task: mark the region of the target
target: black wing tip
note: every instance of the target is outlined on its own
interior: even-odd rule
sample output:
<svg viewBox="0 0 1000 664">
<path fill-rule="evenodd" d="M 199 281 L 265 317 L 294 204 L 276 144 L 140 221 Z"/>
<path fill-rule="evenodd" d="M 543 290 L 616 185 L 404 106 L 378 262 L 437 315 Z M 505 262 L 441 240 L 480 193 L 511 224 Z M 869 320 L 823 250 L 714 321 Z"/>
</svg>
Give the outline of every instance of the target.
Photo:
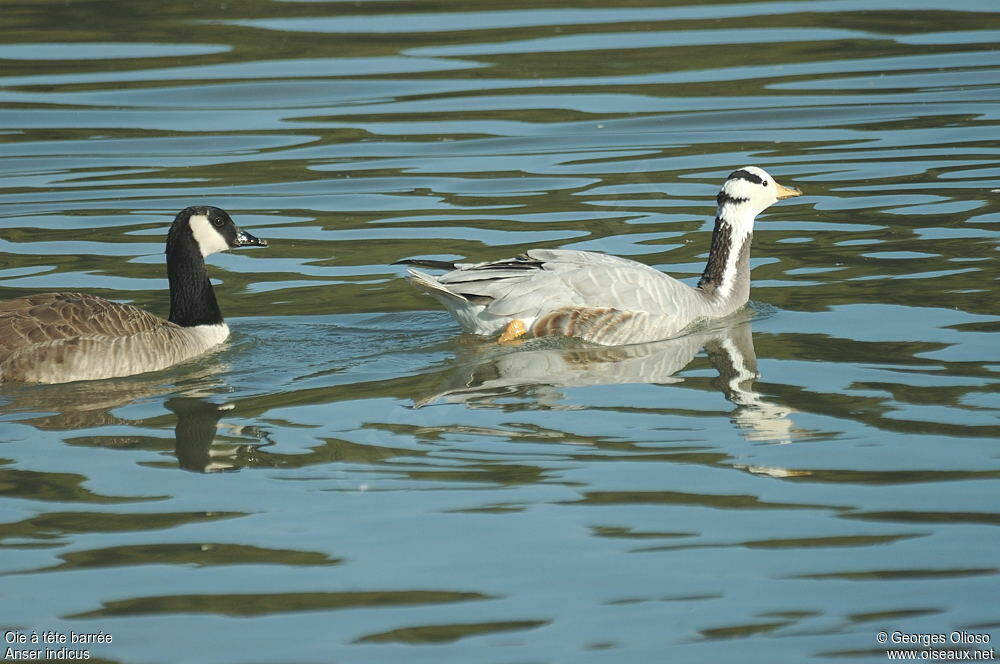
<svg viewBox="0 0 1000 664">
<path fill-rule="evenodd" d="M 424 267 L 435 269 L 452 270 L 458 269 L 454 262 L 425 259 L 403 259 L 394 262 L 390 265 L 404 265 Z"/>
</svg>

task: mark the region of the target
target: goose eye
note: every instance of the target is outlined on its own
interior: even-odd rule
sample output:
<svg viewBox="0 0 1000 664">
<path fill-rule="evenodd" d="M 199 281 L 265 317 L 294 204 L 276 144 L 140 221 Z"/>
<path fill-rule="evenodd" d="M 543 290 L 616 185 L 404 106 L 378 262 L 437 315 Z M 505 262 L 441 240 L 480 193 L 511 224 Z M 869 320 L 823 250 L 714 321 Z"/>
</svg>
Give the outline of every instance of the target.
<svg viewBox="0 0 1000 664">
<path fill-rule="evenodd" d="M 224 223 L 224 219 L 218 216 L 211 219 L 212 224 L 216 227 L 219 228 L 223 227 Z"/>
</svg>

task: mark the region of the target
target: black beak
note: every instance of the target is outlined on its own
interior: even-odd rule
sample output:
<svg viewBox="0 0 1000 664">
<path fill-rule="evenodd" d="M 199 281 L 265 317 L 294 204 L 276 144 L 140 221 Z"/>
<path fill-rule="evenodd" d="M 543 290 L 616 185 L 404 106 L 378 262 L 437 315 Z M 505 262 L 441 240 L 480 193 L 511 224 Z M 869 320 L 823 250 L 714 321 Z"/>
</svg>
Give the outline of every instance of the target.
<svg viewBox="0 0 1000 664">
<path fill-rule="evenodd" d="M 267 247 L 268 245 L 267 241 L 263 239 L 260 239 L 247 232 L 241 230 L 237 232 L 236 239 L 236 247 L 251 246 Z"/>
</svg>

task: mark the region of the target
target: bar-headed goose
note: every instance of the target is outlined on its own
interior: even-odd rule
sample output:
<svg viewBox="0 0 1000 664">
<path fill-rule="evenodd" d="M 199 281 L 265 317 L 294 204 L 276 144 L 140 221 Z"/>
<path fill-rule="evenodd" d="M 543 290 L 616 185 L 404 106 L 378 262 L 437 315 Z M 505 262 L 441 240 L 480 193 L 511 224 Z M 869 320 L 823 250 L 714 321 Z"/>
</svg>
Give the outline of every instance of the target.
<svg viewBox="0 0 1000 664">
<path fill-rule="evenodd" d="M 165 320 L 133 306 L 114 302 L 89 294 L 70 292 L 43 293 L 0 302 L 0 382 L 58 383 L 125 376 L 162 369 L 194 357 L 222 343 L 229 335 L 206 270 L 204 258 L 213 253 L 244 246 L 267 246 L 266 242 L 238 229 L 225 210 L 208 206 L 192 206 L 178 213 L 167 234 L 166 257 L 171 304 L 169 318 Z"/>
<path fill-rule="evenodd" d="M 536 249 L 511 259 L 472 264 L 417 259 L 399 261 L 403 264 L 451 270 L 438 278 L 410 267 L 409 278 L 415 286 L 436 298 L 452 313 L 465 331 L 483 335 L 501 334 L 501 342 L 524 336 L 569 336 L 604 345 L 639 343 L 669 338 L 697 320 L 727 316 L 748 302 L 750 286 L 749 253 L 755 216 L 780 199 L 801 195 L 798 189 L 782 186 L 761 168 L 750 166 L 731 172 L 717 197 L 718 206 L 707 265 L 695 289 L 649 266 L 628 259 L 587 251 Z"/>
</svg>

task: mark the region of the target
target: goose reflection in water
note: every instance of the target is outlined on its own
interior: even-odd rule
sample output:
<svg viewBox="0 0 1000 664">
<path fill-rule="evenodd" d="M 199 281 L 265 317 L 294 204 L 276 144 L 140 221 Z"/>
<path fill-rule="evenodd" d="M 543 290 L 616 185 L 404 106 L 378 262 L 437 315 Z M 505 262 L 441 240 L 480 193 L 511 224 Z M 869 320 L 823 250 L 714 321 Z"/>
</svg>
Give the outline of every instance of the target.
<svg viewBox="0 0 1000 664">
<path fill-rule="evenodd" d="M 209 362 L 196 368 L 177 369 L 173 378 L 143 376 L 97 381 L 85 381 L 55 385 L 25 385 L 5 386 L 0 393 L 0 411 L 8 420 L 30 426 L 40 431 L 75 431 L 80 433 L 65 440 L 73 444 L 105 448 L 162 450 L 162 439 L 139 433 L 120 432 L 122 426 L 159 428 L 175 418 L 173 450 L 180 468 L 197 472 L 218 472 L 238 470 L 248 464 L 256 448 L 268 443 L 265 434 L 254 427 L 248 428 L 225 423 L 221 418 L 234 414 L 235 405 L 210 401 L 209 395 L 217 393 L 222 385 L 217 377 L 226 365 L 216 362 Z M 115 410 L 142 401 L 154 401 L 172 394 L 184 395 L 167 397 L 164 406 L 174 414 L 137 419 L 115 414 Z M 87 431 L 112 426 L 114 434 Z"/>
<path fill-rule="evenodd" d="M 165 406 L 176 414 L 175 437 L 175 454 L 182 469 L 198 472 L 222 472 L 239 470 L 245 463 L 239 459 L 271 441 L 260 444 L 259 440 L 267 436 L 254 427 L 246 428 L 220 422 L 224 416 L 232 413 L 236 405 L 229 403 L 219 404 L 199 397 L 174 397 L 166 401 Z M 220 429 L 225 429 L 228 434 L 243 436 L 248 434 L 256 442 L 249 444 L 224 444 L 217 441 Z"/>
<path fill-rule="evenodd" d="M 745 311 L 679 337 L 657 342 L 616 347 L 567 346 L 563 340 L 544 339 L 532 340 L 515 350 L 502 346 L 490 345 L 487 357 L 463 358 L 463 364 L 448 376 L 444 384 L 433 392 L 414 401 L 416 408 L 437 402 L 463 403 L 470 407 L 492 407 L 524 388 L 532 388 L 533 399 L 541 406 L 552 408 L 574 408 L 563 403 L 564 395 L 557 389 L 600 385 L 645 383 L 662 385 L 682 383 L 684 378 L 676 375 L 690 364 L 703 347 L 719 376 L 713 383 L 735 407 L 730 417 L 746 438 L 752 441 L 789 442 L 803 435 L 789 416 L 794 410 L 782 404 L 771 402 L 753 388 L 759 376 L 751 326 L 752 311 Z"/>
</svg>

